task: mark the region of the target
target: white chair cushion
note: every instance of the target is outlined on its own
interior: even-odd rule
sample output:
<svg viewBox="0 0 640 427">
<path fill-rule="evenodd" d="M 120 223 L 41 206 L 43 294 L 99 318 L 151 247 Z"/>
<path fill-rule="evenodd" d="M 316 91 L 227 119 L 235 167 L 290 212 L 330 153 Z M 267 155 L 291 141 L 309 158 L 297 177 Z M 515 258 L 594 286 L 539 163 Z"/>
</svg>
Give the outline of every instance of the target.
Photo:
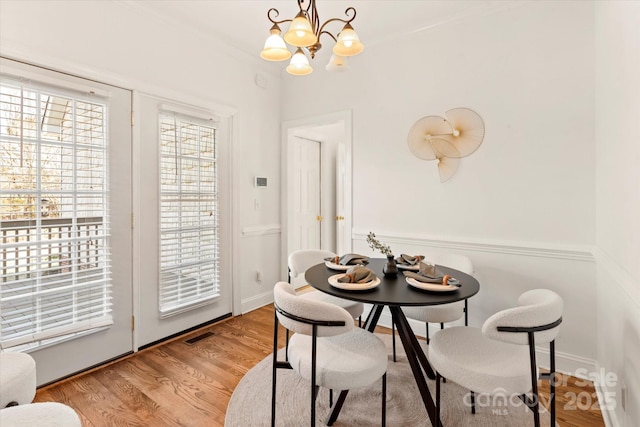
<svg viewBox="0 0 640 427">
<path fill-rule="evenodd" d="M 507 327 L 530 327 L 551 324 L 561 318 L 563 311 L 563 300 L 559 295 L 549 289 L 534 289 L 521 294 L 518 300 L 518 306 L 495 313 L 484 322 L 482 332 L 489 338 L 515 344 L 528 345 L 528 338 L 526 333 L 501 332 L 496 329 L 500 326 Z M 560 330 L 559 326 L 551 329 L 534 333 L 536 344 L 548 343 L 556 338 Z"/>
<path fill-rule="evenodd" d="M 0 408 L 4 408 L 9 402 L 16 402 L 19 404 L 27 404 L 32 402 L 36 392 L 36 365 L 34 360 L 30 355 L 23 353 L 2 352 L 0 355 Z"/>
<path fill-rule="evenodd" d="M 325 258 L 334 257 L 337 255 L 332 252 L 324 250 L 299 250 L 290 254 L 288 258 L 288 266 L 290 270 L 290 277 L 294 278 L 303 273 L 312 266 L 323 262 Z"/>
<path fill-rule="evenodd" d="M 291 285 L 285 282 L 278 282 L 274 288 L 274 303 L 276 307 L 290 314 L 308 319 L 327 321 L 344 321 L 344 326 L 319 326 L 317 332 L 318 337 L 333 336 L 349 332 L 354 328 L 353 317 L 344 309 L 335 305 L 326 302 L 307 299 L 297 296 Z M 278 320 L 283 326 L 293 332 L 311 335 L 313 329 L 311 324 L 290 318 L 280 313 L 277 313 Z"/>
<path fill-rule="evenodd" d="M 464 313 L 464 301 L 459 301 L 453 303 L 429 306 L 403 306 L 402 310 L 407 318 L 429 323 L 445 323 L 454 321 L 460 319 Z"/>
<path fill-rule="evenodd" d="M 453 303 L 433 306 L 411 307 L 403 307 L 402 309 L 406 317 L 412 319 L 428 323 L 445 323 L 454 321 L 460 319 L 464 313 L 464 301 L 460 301 Z M 456 269 L 470 275 L 474 272 L 472 263 L 470 259 L 464 255 L 449 253 L 436 253 L 428 256 L 428 261 L 441 265 Z"/>
<path fill-rule="evenodd" d="M 15 406 L 6 408 L 0 410 L 0 426 L 23 427 L 82 427 L 82 424 L 76 412 L 70 407 L 60 403 L 52 402 L 41 402 Z"/>
<path fill-rule="evenodd" d="M 385 345 L 377 336 L 365 330 L 355 327 L 350 333 L 324 338 L 317 338 L 317 356 L 316 377 L 317 385 L 336 390 L 349 390 L 369 385 L 381 378 L 386 371 L 388 358 Z M 293 369 L 306 379 L 311 382 L 311 357 L 312 337 L 295 333 L 291 338 L 289 343 L 288 358 Z"/>
<path fill-rule="evenodd" d="M 309 299 L 310 300 L 321 301 L 333 304 L 343 308 L 348 311 L 353 318 L 357 318 L 361 316 L 364 310 L 364 304 L 360 302 L 345 299 L 336 297 L 325 293 L 320 291 L 315 290 L 313 291 L 307 292 L 300 295 L 301 298 Z"/>
<path fill-rule="evenodd" d="M 522 394 L 528 392 L 531 388 L 529 352 L 528 346 L 516 345 L 490 339 L 484 336 L 479 328 L 456 326 L 439 331 L 434 335 L 429 346 L 428 357 L 434 368 L 444 377 L 459 384 L 464 387 L 475 392 L 492 393 L 496 392 Z"/>
</svg>

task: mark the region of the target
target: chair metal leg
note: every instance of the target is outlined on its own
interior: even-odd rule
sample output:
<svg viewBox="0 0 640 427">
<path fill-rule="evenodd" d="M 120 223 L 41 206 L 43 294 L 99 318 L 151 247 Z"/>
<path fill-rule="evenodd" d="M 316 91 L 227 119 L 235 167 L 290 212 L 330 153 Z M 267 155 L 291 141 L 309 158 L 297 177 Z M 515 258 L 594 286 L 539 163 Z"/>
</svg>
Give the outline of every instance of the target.
<svg viewBox="0 0 640 427">
<path fill-rule="evenodd" d="M 385 373 L 382 377 L 382 424 L 381 422 L 382 427 L 386 427 L 386 371 Z"/>
<path fill-rule="evenodd" d="M 440 323 L 441 329 L 441 330 L 444 329 L 444 323 Z"/>
<path fill-rule="evenodd" d="M 358 327 L 361 328 L 362 328 L 362 316 L 359 316 L 358 319 Z"/>
<path fill-rule="evenodd" d="M 436 407 L 436 426 L 440 425 L 440 392 L 441 394 L 440 385 L 440 380 L 441 376 L 440 376 L 439 372 L 436 371 L 436 403 L 435 401 Z"/>
<path fill-rule="evenodd" d="M 551 427 L 555 427 L 556 417 L 556 406 L 555 385 L 556 381 L 555 376 L 555 340 L 550 341 L 550 393 L 551 397 L 550 404 L 550 423 Z"/>
<path fill-rule="evenodd" d="M 534 423 L 535 427 L 539 427 L 540 425 L 539 402 L 537 381 L 537 377 L 536 372 L 537 368 L 535 350 L 535 345 L 534 332 L 528 332 L 528 340 L 530 352 L 530 366 L 531 370 L 532 390 L 532 401 L 529 407 L 532 409 L 534 417 Z"/>
<path fill-rule="evenodd" d="M 471 394 L 472 414 L 474 414 L 476 413 L 475 402 L 475 395 L 474 391 L 470 391 Z"/>
<path fill-rule="evenodd" d="M 318 327 L 315 323 L 312 327 L 312 353 L 311 382 L 311 419 L 310 426 L 315 427 L 315 422 L 316 416 L 315 412 L 316 392 L 317 394 L 316 380 L 317 342 L 317 331 Z"/>
<path fill-rule="evenodd" d="M 274 334 L 272 370 L 272 391 L 271 414 L 271 427 L 275 427 L 275 414 L 276 408 L 275 404 L 276 392 L 276 382 L 277 360 L 277 350 L 278 340 L 277 341 L 278 334 L 278 325 L 277 312 L 274 311 Z"/>
</svg>

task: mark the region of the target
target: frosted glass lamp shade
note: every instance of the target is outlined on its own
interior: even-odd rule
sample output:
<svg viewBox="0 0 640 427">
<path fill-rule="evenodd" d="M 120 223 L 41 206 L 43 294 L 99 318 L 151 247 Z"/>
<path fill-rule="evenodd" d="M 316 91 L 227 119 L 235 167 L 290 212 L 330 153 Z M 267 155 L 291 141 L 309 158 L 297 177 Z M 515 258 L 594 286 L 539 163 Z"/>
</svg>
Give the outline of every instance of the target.
<svg viewBox="0 0 640 427">
<path fill-rule="evenodd" d="M 333 48 L 333 53 L 340 56 L 353 56 L 359 54 L 364 50 L 364 46 L 361 42 L 357 34 L 353 29 L 351 25 L 347 23 L 339 34 L 337 41 Z"/>
<path fill-rule="evenodd" d="M 346 71 L 349 67 L 346 57 L 339 56 L 334 54 L 333 53 L 329 62 L 325 67 L 327 71 L 334 72 L 339 72 Z"/>
<path fill-rule="evenodd" d="M 295 53 L 292 57 L 290 63 L 285 70 L 290 74 L 295 75 L 306 75 L 312 73 L 313 69 L 310 65 L 308 60 L 306 56 L 300 47 L 298 47 Z"/>
<path fill-rule="evenodd" d="M 260 55 L 263 59 L 271 61 L 281 61 L 289 59 L 292 56 L 290 51 L 287 48 L 285 42 L 281 36 L 281 32 L 276 23 L 271 30 L 271 35 L 267 39 Z"/>
<path fill-rule="evenodd" d="M 318 40 L 309 21 L 301 10 L 291 23 L 288 30 L 284 35 L 284 40 L 289 44 L 298 47 L 306 47 L 314 45 Z"/>
</svg>

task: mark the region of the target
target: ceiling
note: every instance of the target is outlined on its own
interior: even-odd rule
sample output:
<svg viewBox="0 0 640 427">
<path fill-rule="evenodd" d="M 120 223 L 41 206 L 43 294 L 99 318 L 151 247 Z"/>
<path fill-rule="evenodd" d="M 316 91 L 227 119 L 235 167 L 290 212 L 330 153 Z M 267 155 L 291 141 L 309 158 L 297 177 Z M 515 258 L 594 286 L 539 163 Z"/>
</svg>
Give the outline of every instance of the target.
<svg viewBox="0 0 640 427">
<path fill-rule="evenodd" d="M 149 1 L 131 0 L 131 2 L 165 20 L 189 27 L 215 38 L 224 40 L 227 44 L 257 58 L 268 35 L 271 24 L 267 18 L 267 11 L 271 8 L 277 8 L 280 13 L 277 19 L 292 19 L 298 11 L 297 0 L 278 1 L 262 0 L 177 0 Z M 318 13 L 321 23 L 333 17 L 345 18 L 344 12 L 348 6 L 356 7 L 357 15 L 352 24 L 367 48 L 388 39 L 437 26 L 463 17 L 480 13 L 505 2 L 498 0 L 375 0 L 368 1 L 355 0 L 317 0 Z M 326 27 L 335 35 L 341 28 L 340 22 L 334 22 Z M 321 42 L 329 46 L 332 41 L 328 36 L 323 36 Z M 286 23 L 282 27 L 283 33 L 288 28 Z M 307 5 L 309 0 L 304 0 L 303 5 Z M 326 48 L 319 52 L 331 50 Z"/>
</svg>

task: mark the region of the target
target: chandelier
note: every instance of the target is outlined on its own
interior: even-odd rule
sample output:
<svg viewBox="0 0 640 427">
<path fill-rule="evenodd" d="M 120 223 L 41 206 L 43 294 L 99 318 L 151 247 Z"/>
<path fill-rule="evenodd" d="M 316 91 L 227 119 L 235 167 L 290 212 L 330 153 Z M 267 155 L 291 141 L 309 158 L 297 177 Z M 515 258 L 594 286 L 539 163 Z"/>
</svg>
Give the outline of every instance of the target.
<svg viewBox="0 0 640 427">
<path fill-rule="evenodd" d="M 347 19 L 335 18 L 330 19 L 321 24 L 316 5 L 316 0 L 310 0 L 306 8 L 302 7 L 305 0 L 297 0 L 299 11 L 295 18 L 277 21 L 280 12 L 274 8 L 268 10 L 267 17 L 273 24 L 270 30 L 271 35 L 267 39 L 260 55 L 263 59 L 271 61 L 282 61 L 292 58 L 286 69 L 288 73 L 295 75 L 309 75 L 313 70 L 308 60 L 306 52 L 314 59 L 317 51 L 321 49 L 320 36 L 327 35 L 333 39 L 335 43 L 332 50 L 332 56 L 326 67 L 327 71 L 341 71 L 347 68 L 346 57 L 357 55 L 364 50 L 364 46 L 360 41 L 358 36 L 351 25 L 356 15 L 356 10 L 351 6 L 344 11 Z M 337 37 L 324 28 L 329 24 L 337 21 L 345 24 Z M 290 21 L 288 31 L 281 37 L 281 30 L 279 25 Z M 295 53 L 292 55 L 288 48 L 287 43 L 295 48 Z"/>
</svg>

